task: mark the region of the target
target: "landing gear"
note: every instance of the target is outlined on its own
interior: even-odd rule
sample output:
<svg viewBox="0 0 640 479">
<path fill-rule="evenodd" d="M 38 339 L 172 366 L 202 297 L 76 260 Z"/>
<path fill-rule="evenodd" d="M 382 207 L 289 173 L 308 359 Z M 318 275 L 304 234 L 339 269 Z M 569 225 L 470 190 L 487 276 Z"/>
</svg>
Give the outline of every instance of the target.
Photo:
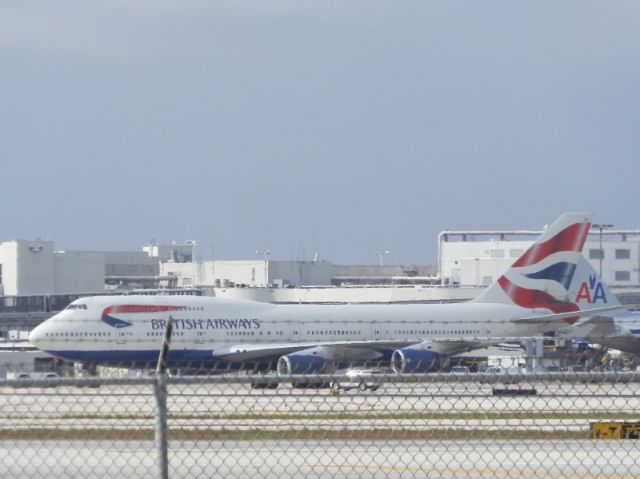
<svg viewBox="0 0 640 479">
<path fill-rule="evenodd" d="M 258 380 L 252 380 L 251 383 L 251 387 L 254 389 L 275 389 L 277 388 L 279 383 L 276 379 L 260 379 Z"/>
<path fill-rule="evenodd" d="M 319 389 L 331 387 L 331 384 L 324 380 L 301 379 L 303 380 L 296 380 L 292 381 L 292 387 L 302 389 Z"/>
</svg>

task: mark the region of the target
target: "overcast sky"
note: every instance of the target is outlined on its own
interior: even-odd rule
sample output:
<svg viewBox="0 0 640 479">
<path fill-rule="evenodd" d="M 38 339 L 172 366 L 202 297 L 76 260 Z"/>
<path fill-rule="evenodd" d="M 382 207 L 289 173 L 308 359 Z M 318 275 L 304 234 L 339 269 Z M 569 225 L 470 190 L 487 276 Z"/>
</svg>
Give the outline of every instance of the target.
<svg viewBox="0 0 640 479">
<path fill-rule="evenodd" d="M 50 238 L 58 249 L 135 250 L 154 239 L 158 242 L 199 240 L 198 255 L 223 259 L 255 259 L 257 249 L 270 249 L 272 259 L 310 259 L 314 253 L 337 264 L 376 263 L 375 251 L 389 250 L 388 264 L 434 263 L 437 233 L 443 229 L 540 228 L 566 211 L 592 211 L 596 222 L 612 223 L 619 228 L 640 228 L 638 184 L 640 180 L 640 1 L 382 1 L 368 0 L 332 1 L 84 1 L 2 3 L 0 9 L 0 150 L 2 169 L 0 240 Z"/>
</svg>

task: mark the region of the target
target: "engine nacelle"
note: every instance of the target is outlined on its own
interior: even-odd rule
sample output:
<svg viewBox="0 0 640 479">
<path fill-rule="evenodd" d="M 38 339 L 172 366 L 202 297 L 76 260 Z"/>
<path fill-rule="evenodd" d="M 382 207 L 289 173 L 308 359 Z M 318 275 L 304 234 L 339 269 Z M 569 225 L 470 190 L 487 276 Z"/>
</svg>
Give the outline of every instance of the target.
<svg viewBox="0 0 640 479">
<path fill-rule="evenodd" d="M 298 374 L 302 375 L 307 374 L 316 374 L 328 372 L 330 363 L 331 362 L 320 356 L 311 354 L 290 354 L 278 358 L 277 369 L 278 376 L 288 376 L 294 374 Z"/>
<path fill-rule="evenodd" d="M 441 354 L 435 352 L 413 347 L 415 348 L 404 348 L 396 350 L 392 353 L 391 363 L 393 370 L 397 373 L 422 373 L 430 371 L 438 370 L 440 367 Z"/>
</svg>

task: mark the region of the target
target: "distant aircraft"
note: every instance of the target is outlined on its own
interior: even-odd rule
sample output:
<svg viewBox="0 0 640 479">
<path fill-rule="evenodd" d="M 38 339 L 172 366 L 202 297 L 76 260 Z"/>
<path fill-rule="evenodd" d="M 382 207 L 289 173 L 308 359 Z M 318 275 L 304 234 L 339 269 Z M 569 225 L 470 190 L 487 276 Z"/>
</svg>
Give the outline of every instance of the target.
<svg viewBox="0 0 640 479">
<path fill-rule="evenodd" d="M 584 300 L 572 301 L 585 278 L 574 275 L 590 225 L 590 215 L 585 213 L 563 214 L 538 239 L 500 278 L 476 299 L 465 303 L 381 305 L 360 304 L 334 305 L 282 305 L 209 297 L 175 296 L 98 296 L 79 299 L 31 331 L 30 340 L 35 347 L 67 360 L 96 364 L 145 367 L 156 363 L 169 317 L 174 325 L 168 362 L 170 367 L 239 368 L 257 370 L 276 370 L 281 375 L 334 372 L 336 368 L 356 364 L 386 363 L 401 373 L 424 372 L 438 367 L 446 357 L 502 342 L 507 338 L 527 337 L 566 327 L 581 318 L 612 310 L 611 306 Z"/>
<path fill-rule="evenodd" d="M 582 257 L 578 265 L 581 276 L 588 279 L 581 284 L 575 296 L 576 300 L 585 300 L 596 306 L 618 306 L 619 311 L 604 312 L 578 322 L 562 336 L 566 337 L 584 339 L 591 343 L 596 343 L 606 347 L 640 355 L 640 312 L 624 310 L 618 299 L 613 295 L 586 258 Z"/>
</svg>

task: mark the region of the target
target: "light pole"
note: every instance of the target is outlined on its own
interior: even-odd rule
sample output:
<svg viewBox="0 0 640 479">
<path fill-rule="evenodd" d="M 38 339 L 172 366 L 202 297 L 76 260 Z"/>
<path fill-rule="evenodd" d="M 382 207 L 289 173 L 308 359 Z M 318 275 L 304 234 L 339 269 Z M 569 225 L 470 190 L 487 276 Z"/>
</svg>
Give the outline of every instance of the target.
<svg viewBox="0 0 640 479">
<path fill-rule="evenodd" d="M 599 252 L 600 250 L 599 259 L 599 272 L 600 278 L 602 281 L 603 269 L 603 259 L 604 255 L 603 246 L 603 229 L 614 227 L 612 224 L 592 224 L 592 228 L 599 229 Z"/>
<path fill-rule="evenodd" d="M 379 265 L 382 266 L 383 266 L 383 255 L 389 255 L 391 251 L 387 250 L 383 250 L 385 251 L 375 251 L 375 254 L 378 256 L 379 260 Z"/>
</svg>

